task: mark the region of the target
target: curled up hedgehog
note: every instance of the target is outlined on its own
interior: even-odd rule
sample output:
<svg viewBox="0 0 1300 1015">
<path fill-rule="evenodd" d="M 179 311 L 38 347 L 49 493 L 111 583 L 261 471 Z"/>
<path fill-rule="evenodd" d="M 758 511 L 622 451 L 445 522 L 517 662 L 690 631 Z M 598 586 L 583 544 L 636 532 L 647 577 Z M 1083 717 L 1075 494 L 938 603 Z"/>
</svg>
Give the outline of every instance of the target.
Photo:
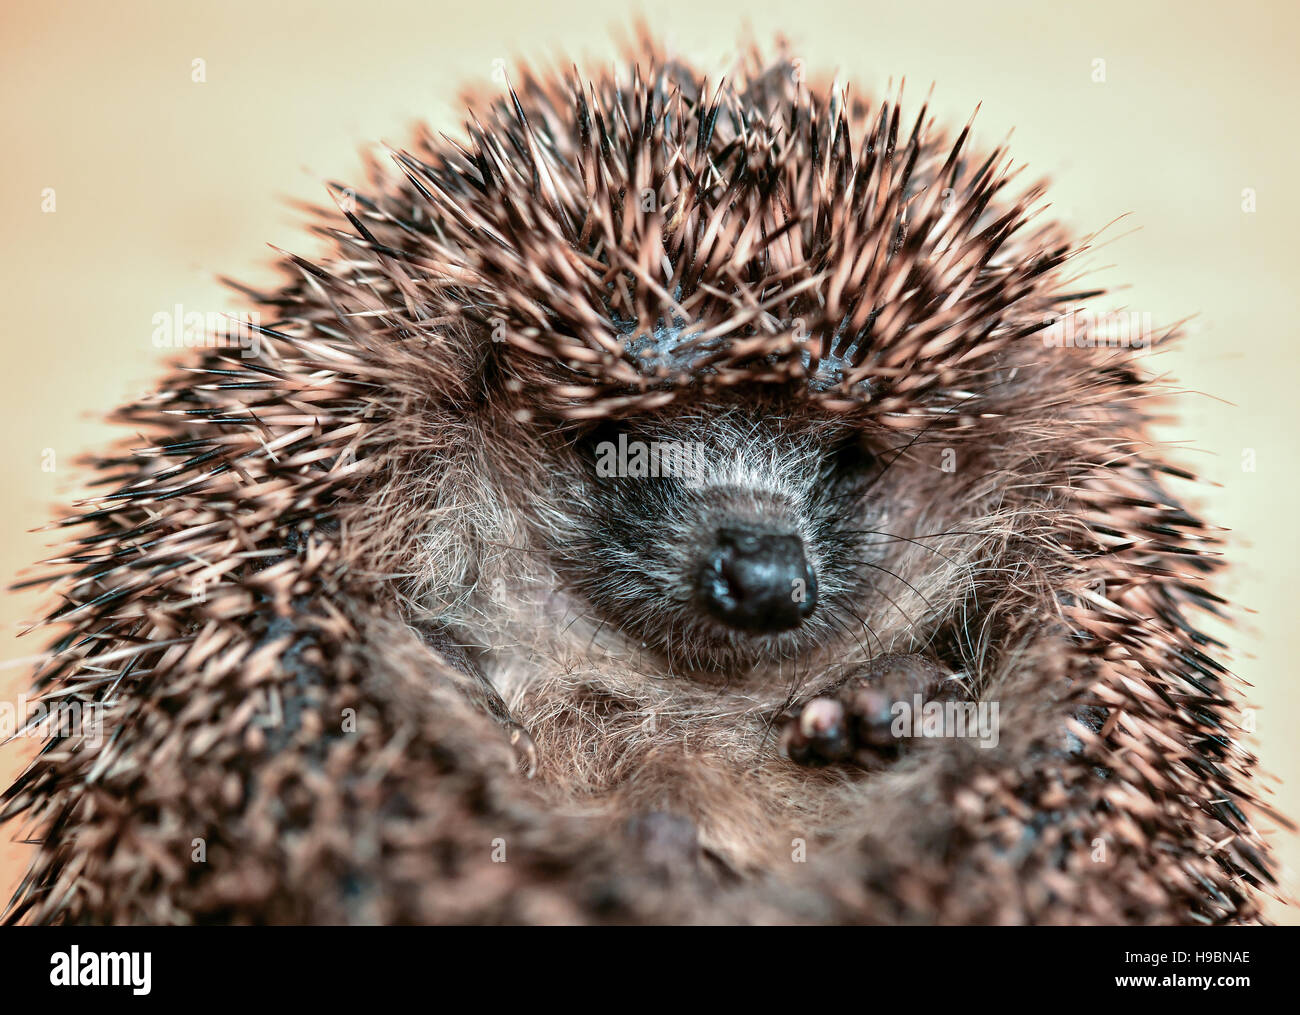
<svg viewBox="0 0 1300 1015">
<path fill-rule="evenodd" d="M 1220 614 L 1214 532 L 1178 501 L 1148 429 L 1157 389 L 1142 369 L 1142 345 L 1060 333 L 1061 321 L 1100 296 L 1077 285 L 1082 240 L 1041 216 L 1042 185 L 1019 186 L 1004 149 L 981 151 L 894 100 L 869 102 L 754 52 L 720 85 L 646 41 L 622 71 L 593 79 L 528 71 L 472 113 L 461 141 L 425 132 L 322 215 L 331 253 L 313 263 L 292 254 L 239 347 L 209 349 L 120 417 L 145 437 L 98 463 L 107 490 L 63 523 L 74 535 L 49 570 L 61 600 L 46 621 L 60 632 L 34 678 L 45 701 L 94 709 L 102 728 L 55 738 L 7 792 L 4 809 L 39 845 L 6 917 L 15 922 L 279 923 L 611 922 L 1227 923 L 1255 921 L 1274 866 L 1250 816 L 1258 810 L 1223 644 L 1197 631 L 1197 614 Z"/>
</svg>

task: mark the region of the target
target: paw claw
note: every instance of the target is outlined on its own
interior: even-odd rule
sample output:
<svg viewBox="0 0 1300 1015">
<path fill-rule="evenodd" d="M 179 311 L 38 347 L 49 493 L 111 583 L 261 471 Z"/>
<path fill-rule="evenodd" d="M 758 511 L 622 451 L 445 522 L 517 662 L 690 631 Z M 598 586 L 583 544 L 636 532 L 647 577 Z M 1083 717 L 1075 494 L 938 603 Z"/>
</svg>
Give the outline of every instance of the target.
<svg viewBox="0 0 1300 1015">
<path fill-rule="evenodd" d="M 799 718 L 800 731 L 810 739 L 831 736 L 841 729 L 844 723 L 845 713 L 843 706 L 835 699 L 822 697 L 814 699 L 805 707 Z"/>
<path fill-rule="evenodd" d="M 787 727 L 782 743 L 782 753 L 796 762 L 808 764 L 827 763 L 847 758 L 851 750 L 847 718 L 843 705 L 835 698 L 821 697 L 809 702 L 800 713 L 797 719 Z"/>
<path fill-rule="evenodd" d="M 537 766 L 537 748 L 531 736 L 523 727 L 516 724 L 511 724 L 509 734 L 509 742 L 514 751 L 516 763 L 519 770 L 525 777 L 530 779 L 535 775 Z"/>
</svg>

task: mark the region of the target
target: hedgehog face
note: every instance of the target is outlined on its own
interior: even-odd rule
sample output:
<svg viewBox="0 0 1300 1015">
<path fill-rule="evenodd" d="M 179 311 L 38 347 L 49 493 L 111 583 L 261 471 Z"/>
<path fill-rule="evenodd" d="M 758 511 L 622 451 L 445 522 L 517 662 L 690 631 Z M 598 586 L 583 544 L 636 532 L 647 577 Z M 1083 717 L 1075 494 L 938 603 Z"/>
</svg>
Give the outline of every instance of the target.
<svg viewBox="0 0 1300 1015">
<path fill-rule="evenodd" d="M 858 430 L 834 419 L 810 417 L 796 408 L 731 404 L 698 407 L 681 413 L 603 423 L 573 441 L 562 468 L 556 513 L 573 519 L 550 534 L 548 552 L 562 581 L 591 607 L 595 614 L 641 647 L 664 657 L 672 669 L 732 673 L 806 660 L 810 653 L 840 651 L 871 635 L 872 617 L 883 627 L 877 607 L 898 599 L 889 564 L 915 524 L 907 518 L 911 464 L 895 461 Z M 909 529 L 905 537 L 890 531 L 894 523 Z"/>
</svg>

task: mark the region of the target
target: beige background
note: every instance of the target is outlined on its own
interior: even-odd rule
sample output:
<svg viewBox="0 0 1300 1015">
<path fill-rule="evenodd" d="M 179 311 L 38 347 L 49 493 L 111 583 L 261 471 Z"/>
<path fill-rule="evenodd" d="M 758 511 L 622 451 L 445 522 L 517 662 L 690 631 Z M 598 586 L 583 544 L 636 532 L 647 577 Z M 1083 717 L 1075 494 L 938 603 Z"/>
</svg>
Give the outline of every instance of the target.
<svg viewBox="0 0 1300 1015">
<path fill-rule="evenodd" d="M 69 4 L 4 0 L 0 10 L 0 137 L 7 151 L 0 200 L 0 288 L 7 396 L 0 460 L 6 480 L 0 574 L 5 580 L 47 552 L 51 534 L 27 532 L 50 518 L 52 503 L 77 495 L 75 456 L 114 435 L 101 416 L 158 374 L 163 355 L 151 345 L 152 316 L 179 303 L 194 311 L 239 309 L 215 278 L 220 272 L 255 282 L 266 277 L 267 242 L 309 254 L 316 249 L 283 199 L 323 199 L 320 178 L 355 179 L 358 145 L 381 139 L 400 145 L 416 117 L 454 132 L 461 84 L 490 84 L 494 61 L 570 54 L 597 62 L 611 58 L 611 32 L 629 21 L 606 2 L 335 2 L 319 4 L 138 2 Z M 1235 636 L 1235 670 L 1254 687 L 1263 767 L 1285 783 L 1274 799 L 1285 811 L 1300 816 L 1296 599 L 1292 574 L 1297 555 L 1295 418 L 1300 408 L 1295 301 L 1298 145 L 1295 124 L 1300 16 L 1290 0 L 1225 4 L 1098 0 L 1069 9 L 1032 0 L 987 4 L 658 0 L 642 13 L 690 57 L 720 68 L 746 19 L 761 40 L 784 30 L 810 69 L 836 69 L 870 92 L 905 74 L 913 101 L 934 81 L 936 110 L 960 121 L 982 100 L 977 137 L 991 145 L 1014 126 L 1017 157 L 1055 178 L 1055 209 L 1086 232 L 1129 212 L 1097 259 L 1099 282 L 1131 285 L 1114 302 L 1168 322 L 1199 313 L 1182 348 L 1158 361 L 1193 393 L 1165 435 L 1210 482 L 1201 492 L 1208 516 L 1230 529 L 1236 568 L 1226 592 L 1250 611 Z M 15 640 L 19 620 L 37 613 L 38 595 L 0 597 L 0 654 L 11 659 L 37 651 L 39 634 Z M 20 869 L 22 848 L 0 829 L 0 889 L 6 896 Z M 0 782 L 7 782 L 32 746 L 28 741 L 0 750 Z M 1300 868 L 1297 836 L 1277 832 L 1280 856 Z M 26 673 L 0 670 L 0 693 L 17 694 Z M 1257 192 L 1257 212 L 1242 212 L 1243 188 Z M 54 187 L 57 211 L 42 213 L 43 189 Z M 206 83 L 190 80 L 195 58 L 206 61 Z M 1254 449 L 1258 469 L 1243 471 L 1243 449 Z M 1278 908 L 1275 919 L 1299 923 L 1296 908 Z M 45 448 L 55 451 L 55 472 L 41 471 Z M 1105 60 L 1105 83 L 1092 80 L 1097 59 Z"/>
</svg>

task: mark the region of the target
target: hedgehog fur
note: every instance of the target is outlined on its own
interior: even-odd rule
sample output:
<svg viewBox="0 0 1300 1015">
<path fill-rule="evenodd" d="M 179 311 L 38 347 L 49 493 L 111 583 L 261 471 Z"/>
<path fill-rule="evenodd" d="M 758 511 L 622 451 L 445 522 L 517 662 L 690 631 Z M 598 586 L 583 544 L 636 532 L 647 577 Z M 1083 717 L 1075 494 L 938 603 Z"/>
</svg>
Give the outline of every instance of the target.
<svg viewBox="0 0 1300 1015">
<path fill-rule="evenodd" d="M 100 705 L 104 735 L 54 738 L 6 794 L 4 816 L 26 822 L 39 846 L 7 919 L 81 923 L 777 922 L 1142 923 L 1254 921 L 1273 866 L 1251 819 L 1253 759 L 1241 744 L 1224 645 L 1197 630 L 1196 615 L 1226 608 L 1211 588 L 1219 540 L 1167 488 L 1189 475 L 1166 463 L 1147 433 L 1160 393 L 1131 347 L 1044 341 L 1054 319 L 1101 296 L 1077 284 L 1087 243 L 1042 215 L 1042 183 L 1019 189 L 1005 148 L 984 152 L 893 98 L 873 103 L 753 51 L 718 85 L 644 38 L 624 70 L 597 77 L 525 70 L 503 97 L 476 100 L 462 141 L 425 131 L 319 215 L 331 252 L 316 263 L 286 254 L 283 285 L 257 299 L 256 351 L 212 348 L 119 417 L 147 439 L 97 463 L 107 491 L 62 523 L 75 534 L 47 571 L 61 598 L 45 622 L 59 631 L 34 680 L 45 701 Z M 817 580 L 817 607 L 794 630 L 742 632 L 700 614 L 692 568 L 707 533 L 736 520 L 799 543 Z M 809 759 L 886 681 L 886 673 L 1001 709 L 997 747 L 951 736 Z M 593 478 L 591 442 L 616 433 L 697 444 L 711 468 L 705 482 Z"/>
</svg>

